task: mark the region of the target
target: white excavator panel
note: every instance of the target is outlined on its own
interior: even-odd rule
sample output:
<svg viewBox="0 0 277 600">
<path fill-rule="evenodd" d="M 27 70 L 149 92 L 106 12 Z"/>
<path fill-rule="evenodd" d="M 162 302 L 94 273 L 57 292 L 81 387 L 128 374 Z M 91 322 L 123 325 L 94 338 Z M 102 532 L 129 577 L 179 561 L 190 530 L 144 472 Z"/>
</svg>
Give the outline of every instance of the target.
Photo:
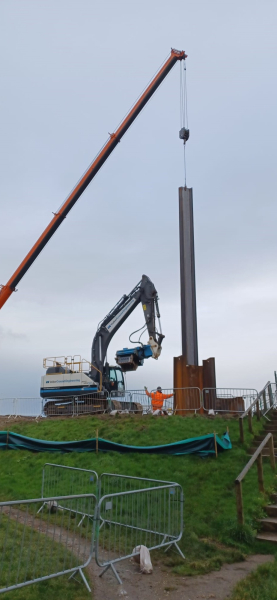
<svg viewBox="0 0 277 600">
<path fill-rule="evenodd" d="M 50 389 L 55 387 L 59 388 L 64 387 L 70 387 L 89 386 L 96 385 L 94 381 L 87 375 L 84 373 L 79 372 L 75 373 L 56 373 L 42 376 L 41 381 L 41 388 L 48 388 Z"/>
</svg>

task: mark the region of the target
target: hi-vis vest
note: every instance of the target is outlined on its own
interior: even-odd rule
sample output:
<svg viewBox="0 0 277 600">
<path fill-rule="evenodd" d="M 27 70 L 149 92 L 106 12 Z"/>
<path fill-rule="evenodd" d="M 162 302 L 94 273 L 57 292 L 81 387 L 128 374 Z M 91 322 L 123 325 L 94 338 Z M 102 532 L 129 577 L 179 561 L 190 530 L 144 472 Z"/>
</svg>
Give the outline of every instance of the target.
<svg viewBox="0 0 277 600">
<path fill-rule="evenodd" d="M 146 390 L 147 397 L 151 397 L 152 403 L 152 407 L 154 411 L 156 410 L 160 410 L 162 409 L 164 400 L 169 398 L 173 396 L 173 394 L 164 394 L 158 391 L 150 393 Z"/>
</svg>

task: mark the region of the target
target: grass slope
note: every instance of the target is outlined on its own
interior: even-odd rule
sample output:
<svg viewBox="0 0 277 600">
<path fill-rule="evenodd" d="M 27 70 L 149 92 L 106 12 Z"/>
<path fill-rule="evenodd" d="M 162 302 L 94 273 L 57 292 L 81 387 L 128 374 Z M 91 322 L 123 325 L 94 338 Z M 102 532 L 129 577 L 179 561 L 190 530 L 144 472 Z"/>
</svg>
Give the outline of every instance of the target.
<svg viewBox="0 0 277 600">
<path fill-rule="evenodd" d="M 275 563 L 268 563 L 261 566 L 253 573 L 251 574 L 237 585 L 232 595 L 231 600 L 276 600 L 277 596 L 277 563 L 275 559 Z"/>
<path fill-rule="evenodd" d="M 1 600 L 47 600 L 56 598 L 58 600 L 65 598 L 68 600 L 92 600 L 93 596 L 88 592 L 83 583 L 72 580 L 68 581 L 68 575 L 67 575 L 51 579 L 27 586 L 1 594 Z"/>
<path fill-rule="evenodd" d="M 45 461 L 71 466 L 95 469 L 98 473 L 107 472 L 175 481 L 182 484 L 185 496 L 184 515 L 185 531 L 180 545 L 187 558 L 185 562 L 172 552 L 161 559 L 177 573 L 190 575 L 202 573 L 218 568 L 224 563 L 243 559 L 244 554 L 256 551 L 271 552 L 271 547 L 266 544 L 256 544 L 253 539 L 253 530 L 255 526 L 255 518 L 261 516 L 264 499 L 258 492 L 257 474 L 254 466 L 248 474 L 243 485 L 244 505 L 247 525 L 242 529 L 237 527 L 234 481 L 248 460 L 247 450 L 253 437 L 247 430 L 244 445 L 240 445 L 238 424 L 237 420 L 218 417 L 212 420 L 198 416 L 158 418 L 152 417 L 85 417 L 77 419 L 54 420 L 46 419 L 37 423 L 9 422 L 11 431 L 41 439 L 64 441 L 95 437 L 97 428 L 100 437 L 119 443 L 138 445 L 154 445 L 173 442 L 215 432 L 222 436 L 228 426 L 234 449 L 219 454 L 218 458 L 201 458 L 197 456 L 166 456 L 108 453 L 61 454 L 57 453 L 33 453 L 26 451 L 4 451 L 0 454 L 1 500 L 40 497 L 42 468 Z M 264 464 L 265 485 L 268 493 L 273 489 L 275 477 L 265 459 Z M 255 422 L 255 434 L 262 425 Z M 163 555 L 158 553 L 158 560 Z"/>
<path fill-rule="evenodd" d="M 36 531 L 25 529 L 15 520 L 7 523 L 7 518 L 1 514 L 0 523 L 0 548 L 5 548 L 4 562 L 1 561 L 1 574 L 0 587 L 6 587 L 30 580 L 72 567 L 72 553 L 68 552 L 58 543 L 54 543 L 50 537 L 43 538 Z M 65 598 L 69 600 L 87 600 L 91 597 L 84 585 L 74 580 L 68 581 L 69 574 L 44 581 L 4 593 L 1 598 L 5 599 L 26 600 L 49 600 L 49 598 Z M 21 546 L 23 535 L 26 544 L 30 549 L 25 558 Z"/>
</svg>

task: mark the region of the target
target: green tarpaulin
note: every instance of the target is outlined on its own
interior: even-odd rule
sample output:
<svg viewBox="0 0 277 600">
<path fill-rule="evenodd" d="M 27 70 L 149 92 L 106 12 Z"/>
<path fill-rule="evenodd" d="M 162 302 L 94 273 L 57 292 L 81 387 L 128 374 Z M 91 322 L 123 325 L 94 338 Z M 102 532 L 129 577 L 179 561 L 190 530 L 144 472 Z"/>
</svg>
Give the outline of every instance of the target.
<svg viewBox="0 0 277 600">
<path fill-rule="evenodd" d="M 163 445 L 155 446 L 137 446 L 125 445 L 98 438 L 98 450 L 106 452 L 109 451 L 116 451 L 122 453 L 132 453 L 136 452 L 150 454 L 148 453 L 173 455 L 196 454 L 204 456 L 215 454 L 215 437 L 213 433 L 208 435 Z M 64 453 L 73 452 L 91 452 L 96 450 L 96 438 L 84 440 L 63 442 L 42 440 L 31 438 L 15 433 L 3 431 L 0 434 L 0 449 L 18 450 L 23 449 L 35 452 L 60 452 Z M 221 438 L 216 435 L 216 443 L 218 453 L 233 448 L 228 434 L 226 432 Z"/>
</svg>

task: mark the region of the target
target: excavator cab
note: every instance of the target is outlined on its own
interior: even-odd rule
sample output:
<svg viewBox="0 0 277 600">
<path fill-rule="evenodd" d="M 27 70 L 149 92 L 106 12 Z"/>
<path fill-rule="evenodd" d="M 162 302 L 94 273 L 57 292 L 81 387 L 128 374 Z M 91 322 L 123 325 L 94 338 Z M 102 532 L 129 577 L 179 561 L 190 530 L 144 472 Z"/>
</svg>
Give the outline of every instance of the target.
<svg viewBox="0 0 277 600">
<path fill-rule="evenodd" d="M 110 366 L 106 364 L 106 372 L 108 381 L 104 383 L 106 384 L 105 385 L 108 389 L 108 391 L 120 392 L 124 392 L 125 390 L 125 386 L 123 373 L 120 367 L 114 366 Z"/>
</svg>

